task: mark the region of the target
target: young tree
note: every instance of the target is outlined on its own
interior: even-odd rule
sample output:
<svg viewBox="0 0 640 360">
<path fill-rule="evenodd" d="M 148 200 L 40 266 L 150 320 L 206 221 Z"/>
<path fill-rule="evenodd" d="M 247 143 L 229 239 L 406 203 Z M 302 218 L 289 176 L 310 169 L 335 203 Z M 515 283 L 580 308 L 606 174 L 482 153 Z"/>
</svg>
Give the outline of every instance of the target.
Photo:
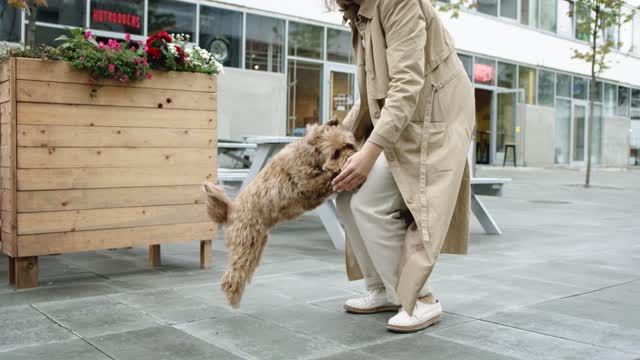
<svg viewBox="0 0 640 360">
<path fill-rule="evenodd" d="M 37 14 L 39 7 L 47 7 L 48 5 L 46 0 L 8 0 L 9 5 L 23 11 L 27 14 L 29 22 L 26 37 L 26 45 L 32 48 L 35 46 L 35 34 Z"/>
<path fill-rule="evenodd" d="M 587 159 L 585 187 L 589 187 L 591 180 L 593 122 L 594 118 L 594 106 L 597 95 L 596 79 L 609 67 L 607 58 L 614 48 L 622 46 L 620 42 L 616 44 L 611 35 L 611 30 L 615 31 L 621 26 L 631 21 L 640 7 L 633 8 L 625 4 L 624 0 L 576 0 L 568 15 L 576 20 L 576 36 L 583 40 L 587 41 L 589 45 L 587 50 L 574 49 L 572 58 L 582 60 L 590 64 L 591 70 L 591 78 L 589 90 L 590 95 L 589 106 L 589 116 L 587 132 Z"/>
</svg>

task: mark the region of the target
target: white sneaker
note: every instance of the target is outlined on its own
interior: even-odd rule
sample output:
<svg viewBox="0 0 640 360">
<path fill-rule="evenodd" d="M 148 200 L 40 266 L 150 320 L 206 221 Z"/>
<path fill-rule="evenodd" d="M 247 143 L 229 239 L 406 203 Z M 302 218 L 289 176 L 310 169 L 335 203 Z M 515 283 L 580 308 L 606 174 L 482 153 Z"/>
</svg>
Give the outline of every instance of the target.
<svg viewBox="0 0 640 360">
<path fill-rule="evenodd" d="M 402 310 L 388 321 L 387 328 L 392 331 L 405 333 L 408 332 L 414 332 L 422 330 L 432 325 L 439 323 L 442 312 L 442 305 L 436 300 L 436 304 L 426 304 L 418 300 L 412 315 L 409 315 L 406 311 Z"/>
<path fill-rule="evenodd" d="M 400 305 L 391 304 L 388 300 L 386 291 L 383 287 L 382 289 L 376 289 L 368 292 L 366 296 L 347 300 L 344 305 L 344 308 L 347 312 L 359 314 L 369 314 L 382 312 L 395 311 L 400 310 Z"/>
</svg>

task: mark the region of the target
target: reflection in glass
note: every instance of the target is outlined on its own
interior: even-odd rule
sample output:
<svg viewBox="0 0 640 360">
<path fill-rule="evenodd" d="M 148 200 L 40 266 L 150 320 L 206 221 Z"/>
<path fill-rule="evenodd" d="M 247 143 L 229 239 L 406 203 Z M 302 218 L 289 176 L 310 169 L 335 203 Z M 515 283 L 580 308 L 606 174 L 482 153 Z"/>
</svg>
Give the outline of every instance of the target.
<svg viewBox="0 0 640 360">
<path fill-rule="evenodd" d="M 591 160 L 593 164 L 599 164 L 601 160 L 602 129 L 603 116 L 602 111 L 602 106 L 597 104 L 594 108 L 592 132 L 591 145 Z"/>
<path fill-rule="evenodd" d="M 500 16 L 503 17 L 510 18 L 515 20 L 517 19 L 518 11 L 518 1 L 516 0 L 500 0 Z"/>
<path fill-rule="evenodd" d="M 246 69 L 271 72 L 284 72 L 284 54 L 285 30 L 285 21 L 283 20 L 251 14 L 246 14 L 246 52 L 245 65 Z"/>
<path fill-rule="evenodd" d="M 170 0 L 149 0 L 148 5 L 148 14 L 149 18 L 148 31 L 151 34 L 161 31 L 166 31 L 173 34 L 182 33 L 190 36 L 191 42 L 195 42 L 196 20 L 196 4 Z"/>
<path fill-rule="evenodd" d="M 241 59 L 240 54 L 241 50 L 242 28 L 243 18 L 242 13 L 234 11 L 206 6 L 200 6 L 200 31 L 199 46 L 210 51 L 216 60 L 225 66 L 236 67 L 240 67 Z"/>
<path fill-rule="evenodd" d="M 327 31 L 327 60 L 330 61 L 351 64 L 355 64 L 355 59 L 352 46 L 352 37 L 350 32 L 336 29 L 328 28 Z"/>
<path fill-rule="evenodd" d="M 556 113 L 555 136 L 555 163 L 560 164 L 568 164 L 570 156 L 571 126 L 571 101 L 562 99 L 557 99 L 556 104 Z"/>
<path fill-rule="evenodd" d="M 288 131 L 289 135 L 299 136 L 303 134 L 305 127 L 309 124 L 318 123 L 320 119 L 322 64 L 308 63 L 290 59 L 288 72 L 289 94 L 289 112 Z"/>
<path fill-rule="evenodd" d="M 536 71 L 535 69 L 523 66 L 519 66 L 519 88 L 525 89 L 525 102 L 532 105 L 536 103 Z"/>
<path fill-rule="evenodd" d="M 67 25 L 85 27 L 86 0 L 47 0 L 47 6 L 38 8 L 37 19 L 38 22 L 44 22 L 62 25 Z"/>
<path fill-rule="evenodd" d="M 499 62 L 498 65 L 498 86 L 505 88 L 516 88 L 516 65 L 512 64 Z"/>
<path fill-rule="evenodd" d="M 330 100 L 329 119 L 336 118 L 340 120 L 344 119 L 349 111 L 354 106 L 354 99 L 355 95 L 354 92 L 355 74 L 331 71 L 330 74 Z"/>
<path fill-rule="evenodd" d="M 477 0 L 476 7 L 477 11 L 490 15 L 497 16 L 498 14 L 498 0 Z"/>
<path fill-rule="evenodd" d="M 569 98 L 572 96 L 572 79 L 571 75 L 557 73 L 556 80 L 556 96 L 559 96 Z"/>
<path fill-rule="evenodd" d="M 606 83 L 604 86 L 604 113 L 607 115 L 615 115 L 617 106 L 617 86 L 612 84 Z"/>
<path fill-rule="evenodd" d="M 20 42 L 20 25 L 21 19 L 20 12 L 13 8 L 7 5 L 7 0 L 2 0 L 4 1 L 0 1 L 0 41 L 16 42 Z"/>
<path fill-rule="evenodd" d="M 573 18 L 569 14 L 573 9 L 573 2 L 569 0 L 559 0 L 558 16 L 557 29 L 558 34 L 564 36 L 569 37 L 573 37 Z"/>
<path fill-rule="evenodd" d="M 494 60 L 487 59 L 476 57 L 474 67 L 474 79 L 476 84 L 494 85 L 496 78 L 496 61 Z"/>
<path fill-rule="evenodd" d="M 588 99 L 589 90 L 588 88 L 589 84 L 589 80 L 585 78 L 578 77 L 574 77 L 573 80 L 573 98 L 577 99 L 581 99 L 585 100 Z"/>
<path fill-rule="evenodd" d="M 540 0 L 540 22 L 539 26 L 541 29 L 555 33 L 557 29 L 557 0 Z"/>
<path fill-rule="evenodd" d="M 473 59 L 471 56 L 462 54 L 458 54 L 459 59 L 460 59 L 467 74 L 470 80 L 474 79 L 473 78 Z"/>
<path fill-rule="evenodd" d="M 538 27 L 538 21 L 537 23 L 538 15 L 538 0 L 521 0 L 521 24 L 528 25 L 534 27 Z"/>
<path fill-rule="evenodd" d="M 289 22 L 289 55 L 299 57 L 304 57 L 316 59 L 323 59 L 324 28 L 318 26 L 307 24 L 293 22 Z"/>
<path fill-rule="evenodd" d="M 580 105 L 574 105 L 573 124 L 573 161 L 579 162 L 585 160 L 585 145 L 586 123 L 586 106 Z"/>
<path fill-rule="evenodd" d="M 497 121 L 496 144 L 496 153 L 495 162 L 499 163 L 503 161 L 505 154 L 505 145 L 511 144 L 515 144 L 516 111 L 517 107 L 517 94 L 513 93 L 497 93 Z"/>
<path fill-rule="evenodd" d="M 54 28 L 42 26 L 36 26 L 35 35 L 35 41 L 36 45 L 46 45 L 56 47 L 60 45 L 60 42 L 55 40 L 59 37 L 63 35 L 70 36 L 70 32 L 66 29 Z M 27 30 L 27 24 L 25 24 L 25 34 Z"/>
<path fill-rule="evenodd" d="M 630 95 L 629 88 L 628 88 L 620 86 L 618 88 L 618 104 L 617 115 L 620 116 L 625 116 L 625 117 L 629 116 Z"/>
<path fill-rule="evenodd" d="M 538 75 L 538 104 L 540 105 L 553 107 L 555 103 L 555 95 L 554 91 L 555 87 L 555 76 L 554 72 L 549 71 L 539 70 Z"/>
</svg>

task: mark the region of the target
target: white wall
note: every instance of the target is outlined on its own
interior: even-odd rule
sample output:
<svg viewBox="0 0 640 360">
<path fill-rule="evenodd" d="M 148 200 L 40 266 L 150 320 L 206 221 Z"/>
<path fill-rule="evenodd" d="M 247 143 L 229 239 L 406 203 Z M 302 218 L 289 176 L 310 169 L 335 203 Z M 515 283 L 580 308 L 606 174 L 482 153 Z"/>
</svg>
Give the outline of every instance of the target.
<svg viewBox="0 0 640 360">
<path fill-rule="evenodd" d="M 630 152 L 630 119 L 625 117 L 604 117 L 603 121 L 602 140 L 602 165 L 609 167 L 626 167 L 628 164 Z"/>
<path fill-rule="evenodd" d="M 553 166 L 555 159 L 555 109 L 547 107 L 540 106 L 526 105 L 525 143 L 525 151 L 524 149 L 525 162 L 527 166 Z"/>
<path fill-rule="evenodd" d="M 221 1 L 214 1 L 218 3 L 225 3 L 233 5 L 256 9 L 277 14 L 283 14 L 299 18 L 340 25 L 343 17 L 337 12 L 328 12 L 324 0 L 223 0 Z"/>
</svg>

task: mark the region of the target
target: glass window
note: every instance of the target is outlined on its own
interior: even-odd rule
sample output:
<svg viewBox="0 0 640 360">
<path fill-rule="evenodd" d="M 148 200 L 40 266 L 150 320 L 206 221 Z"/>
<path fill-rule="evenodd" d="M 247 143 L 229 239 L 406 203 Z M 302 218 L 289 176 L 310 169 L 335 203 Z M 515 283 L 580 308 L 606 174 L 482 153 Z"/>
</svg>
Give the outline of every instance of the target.
<svg viewBox="0 0 640 360">
<path fill-rule="evenodd" d="M 306 125 L 319 122 L 321 110 L 321 83 L 323 68 L 321 64 L 307 63 L 293 59 L 289 61 L 288 77 L 289 89 L 289 114 L 288 131 L 289 135 L 299 136 L 303 135 Z"/>
<path fill-rule="evenodd" d="M 573 9 L 573 2 L 566 0 L 560 0 L 558 9 L 558 13 L 557 30 L 558 34 L 563 35 L 569 37 L 573 37 L 573 19 L 569 14 Z"/>
<path fill-rule="evenodd" d="M 462 54 L 458 54 L 459 57 L 468 76 L 471 81 L 473 78 L 473 59 L 471 56 Z"/>
<path fill-rule="evenodd" d="M 512 64 L 499 62 L 498 65 L 498 86 L 505 88 L 516 88 L 516 65 Z"/>
<path fill-rule="evenodd" d="M 538 104 L 540 105 L 553 107 L 555 104 L 555 73 L 548 71 L 538 70 Z"/>
<path fill-rule="evenodd" d="M 625 117 L 629 116 L 630 94 L 630 89 L 625 87 L 619 86 L 618 89 L 618 104 L 617 115 L 620 116 L 625 116 Z"/>
<path fill-rule="evenodd" d="M 591 141 L 591 160 L 593 164 L 600 164 L 601 159 L 602 139 L 602 130 L 603 114 L 603 110 L 601 105 L 595 105 L 594 108 L 592 132 Z"/>
<path fill-rule="evenodd" d="M 572 96 L 572 79 L 571 75 L 557 73 L 556 96 L 564 97 L 569 98 Z"/>
<path fill-rule="evenodd" d="M 241 61 L 241 50 L 243 19 L 242 13 L 234 11 L 205 6 L 201 6 L 200 11 L 200 29 L 199 46 L 210 51 L 213 54 L 214 58 L 225 66 L 236 67 L 240 67 Z"/>
<path fill-rule="evenodd" d="M 37 21 L 63 25 L 67 25 L 85 27 L 86 1 L 84 0 L 47 0 L 47 7 L 39 7 L 37 15 Z"/>
<path fill-rule="evenodd" d="M 245 67 L 248 69 L 271 72 L 284 72 L 284 53 L 285 31 L 285 20 L 278 19 L 251 14 L 247 14 L 246 19 L 246 48 Z"/>
<path fill-rule="evenodd" d="M 121 0 L 117 1 L 111 0 L 91 0 L 91 19 L 90 24 L 92 29 L 103 30 L 124 33 L 128 33 L 142 35 L 144 26 L 144 0 Z"/>
<path fill-rule="evenodd" d="M 170 33 L 180 33 L 190 35 L 191 42 L 195 42 L 196 22 L 196 5 L 191 3 L 182 2 L 170 0 L 149 0 L 148 5 L 148 14 L 149 18 L 148 33 L 151 34 L 161 31 L 166 31 Z"/>
<path fill-rule="evenodd" d="M 569 100 L 558 99 L 556 105 L 556 115 L 555 138 L 555 164 L 568 164 L 570 159 L 571 128 L 571 101 Z"/>
<path fill-rule="evenodd" d="M 596 81 L 596 96 L 595 101 L 597 102 L 601 102 L 603 101 L 603 97 L 604 85 L 601 81 Z"/>
<path fill-rule="evenodd" d="M 586 41 L 588 42 L 590 39 L 590 25 L 589 27 L 590 19 L 590 9 L 585 6 L 580 6 L 576 8 L 575 15 L 575 38 L 579 40 Z"/>
<path fill-rule="evenodd" d="M 539 26 L 541 29 L 555 33 L 557 30 L 557 25 L 558 11 L 557 0 L 540 0 L 540 22 Z"/>
<path fill-rule="evenodd" d="M 20 42 L 20 25 L 21 19 L 20 12 L 11 7 L 7 5 L 7 0 L 0 0 L 0 41 L 16 42 Z"/>
<path fill-rule="evenodd" d="M 525 102 L 528 104 L 536 104 L 536 71 L 535 69 L 523 66 L 519 66 L 519 78 L 518 83 L 520 88 L 524 89 L 525 93 Z"/>
<path fill-rule="evenodd" d="M 477 84 L 494 85 L 496 78 L 496 61 L 494 60 L 487 59 L 476 57 L 474 67 L 474 79 Z"/>
<path fill-rule="evenodd" d="M 510 18 L 516 20 L 517 20 L 518 12 L 518 0 L 500 0 L 500 16 Z"/>
<path fill-rule="evenodd" d="M 62 35 L 70 35 L 69 31 L 66 29 L 55 28 L 43 26 L 36 26 L 35 35 L 35 42 L 37 46 L 41 44 L 51 46 L 59 46 L 60 42 L 55 40 Z M 27 30 L 27 25 L 25 25 L 25 35 Z"/>
<path fill-rule="evenodd" d="M 498 0 L 477 0 L 476 7 L 476 8 L 479 12 L 484 13 L 490 15 L 497 16 L 498 14 Z"/>
<path fill-rule="evenodd" d="M 351 64 L 355 64 L 355 59 L 352 44 L 352 37 L 350 32 L 336 29 L 328 28 L 327 31 L 327 60 L 331 61 Z"/>
<path fill-rule="evenodd" d="M 617 86 L 612 84 L 606 83 L 604 86 L 604 111 L 606 115 L 615 115 L 616 111 L 617 103 Z"/>
<path fill-rule="evenodd" d="M 588 99 L 589 89 L 588 91 L 589 80 L 579 77 L 574 77 L 573 80 L 573 98 L 578 99 L 584 99 L 584 100 Z"/>
<path fill-rule="evenodd" d="M 632 47 L 634 55 L 639 56 L 640 56 L 640 13 L 636 13 L 636 14 L 633 19 L 633 24 Z"/>
<path fill-rule="evenodd" d="M 303 23 L 289 22 L 289 55 L 299 57 L 304 57 L 316 59 L 322 59 L 323 57 L 324 29 L 321 27 Z"/>
<path fill-rule="evenodd" d="M 521 24 L 528 25 L 534 27 L 538 27 L 538 0 L 521 0 Z"/>
<path fill-rule="evenodd" d="M 632 89 L 631 96 L 631 107 L 634 108 L 640 108 L 640 89 Z"/>
</svg>

